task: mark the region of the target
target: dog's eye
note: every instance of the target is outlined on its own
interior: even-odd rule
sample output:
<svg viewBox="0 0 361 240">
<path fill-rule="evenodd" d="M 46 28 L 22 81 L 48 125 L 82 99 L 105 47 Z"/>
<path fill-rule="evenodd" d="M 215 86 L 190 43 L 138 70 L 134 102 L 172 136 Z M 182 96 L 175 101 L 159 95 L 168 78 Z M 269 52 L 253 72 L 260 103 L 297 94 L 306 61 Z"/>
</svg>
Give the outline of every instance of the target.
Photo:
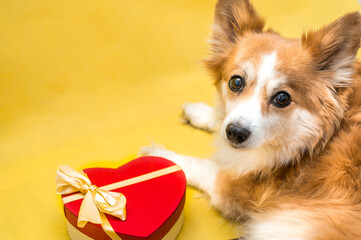
<svg viewBox="0 0 361 240">
<path fill-rule="evenodd" d="M 278 93 L 273 97 L 272 102 L 276 107 L 283 108 L 287 106 L 291 103 L 291 99 L 290 95 L 286 92 L 283 91 Z"/>
<path fill-rule="evenodd" d="M 240 75 L 234 75 L 236 76 L 232 76 L 229 82 L 229 87 L 232 91 L 237 92 L 241 92 L 243 89 L 245 85 L 245 81 L 244 77 L 238 76 Z"/>
</svg>

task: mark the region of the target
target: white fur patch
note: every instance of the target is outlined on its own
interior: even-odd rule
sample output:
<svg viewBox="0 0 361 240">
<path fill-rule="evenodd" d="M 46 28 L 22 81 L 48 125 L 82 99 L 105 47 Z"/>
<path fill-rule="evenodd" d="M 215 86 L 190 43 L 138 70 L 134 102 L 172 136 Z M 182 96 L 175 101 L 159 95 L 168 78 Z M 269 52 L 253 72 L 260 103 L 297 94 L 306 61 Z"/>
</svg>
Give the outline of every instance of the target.
<svg viewBox="0 0 361 240">
<path fill-rule="evenodd" d="M 311 213 L 304 210 L 284 210 L 280 211 L 272 212 L 272 215 L 264 215 L 261 219 L 253 221 L 247 225 L 247 234 L 249 239 L 256 240 L 302 240 L 313 239 L 315 232 L 315 227 L 310 220 L 311 220 L 315 217 Z"/>
<path fill-rule="evenodd" d="M 262 58 L 262 60 L 260 66 L 258 70 L 258 78 L 257 89 L 259 90 L 264 86 L 266 82 L 274 78 L 275 76 L 275 68 L 277 60 L 277 56 L 276 52 L 272 52 L 271 54 L 264 55 Z"/>
<path fill-rule="evenodd" d="M 231 169 L 238 175 L 245 175 L 251 172 L 259 171 L 259 170 L 267 168 L 268 169 L 274 165 L 274 161 L 276 154 L 272 148 L 265 147 L 261 147 L 253 149 L 234 149 L 219 136 L 217 136 L 215 141 L 215 145 L 217 149 L 215 153 L 213 154 L 212 159 L 220 163 L 224 168 Z"/>
<path fill-rule="evenodd" d="M 336 71 L 333 84 L 335 88 L 336 87 L 349 87 L 352 81 L 352 76 L 354 72 L 351 66 L 355 60 L 354 57 L 347 57 L 349 58 L 345 58 L 337 62 L 336 67 Z"/>
<path fill-rule="evenodd" d="M 295 136 L 295 138 L 299 139 L 303 137 L 313 135 L 314 133 L 319 131 L 319 125 L 317 119 L 311 113 L 306 110 L 299 109 L 295 109 L 293 113 L 290 118 L 290 122 L 294 123 L 293 124 L 292 131 L 292 136 Z M 316 135 L 319 136 L 319 134 Z"/>
</svg>

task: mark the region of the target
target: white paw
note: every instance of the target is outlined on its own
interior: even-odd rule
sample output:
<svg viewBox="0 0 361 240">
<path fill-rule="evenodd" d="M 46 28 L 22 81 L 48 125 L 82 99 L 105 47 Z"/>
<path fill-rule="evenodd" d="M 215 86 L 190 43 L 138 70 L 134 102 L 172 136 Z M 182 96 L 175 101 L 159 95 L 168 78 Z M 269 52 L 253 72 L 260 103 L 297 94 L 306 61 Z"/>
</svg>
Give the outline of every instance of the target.
<svg viewBox="0 0 361 240">
<path fill-rule="evenodd" d="M 213 131 L 215 127 L 214 113 L 214 109 L 204 103 L 185 103 L 183 106 L 183 115 L 185 122 L 197 128 L 199 128 L 208 131 Z"/>
<path fill-rule="evenodd" d="M 174 155 L 174 152 L 170 151 L 166 149 L 162 146 L 157 145 L 153 144 L 152 146 L 143 146 L 140 150 L 139 154 L 145 156 L 154 156 L 166 158 L 168 159 Z"/>
</svg>

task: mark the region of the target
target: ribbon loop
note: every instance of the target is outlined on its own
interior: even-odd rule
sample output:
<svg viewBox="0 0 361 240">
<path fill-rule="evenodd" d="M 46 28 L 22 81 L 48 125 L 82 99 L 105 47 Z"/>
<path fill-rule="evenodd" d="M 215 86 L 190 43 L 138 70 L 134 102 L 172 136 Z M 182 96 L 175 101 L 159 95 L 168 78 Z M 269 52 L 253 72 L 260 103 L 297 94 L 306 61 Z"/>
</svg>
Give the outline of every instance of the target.
<svg viewBox="0 0 361 240">
<path fill-rule="evenodd" d="M 88 221 L 97 224 L 101 224 L 106 233 L 113 239 L 119 239 L 114 236 L 114 231 L 103 213 L 106 213 L 119 218 L 124 221 L 126 218 L 126 199 L 124 195 L 120 193 L 108 191 L 93 185 L 87 176 L 75 170 L 68 166 L 63 165 L 59 167 L 56 178 L 57 190 L 57 194 L 68 194 L 78 192 L 80 192 L 85 195 L 79 211 L 77 227 L 84 227 Z"/>
</svg>

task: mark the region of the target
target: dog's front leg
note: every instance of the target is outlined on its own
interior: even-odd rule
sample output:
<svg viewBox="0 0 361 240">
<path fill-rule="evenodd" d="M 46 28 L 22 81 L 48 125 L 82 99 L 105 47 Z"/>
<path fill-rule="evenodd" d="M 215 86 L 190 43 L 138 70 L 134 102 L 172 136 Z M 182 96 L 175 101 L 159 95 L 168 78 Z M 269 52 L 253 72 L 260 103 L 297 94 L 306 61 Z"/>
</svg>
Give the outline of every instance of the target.
<svg viewBox="0 0 361 240">
<path fill-rule="evenodd" d="M 176 153 L 172 151 L 167 150 L 159 146 L 154 145 L 150 146 L 142 147 L 140 153 L 141 155 L 156 156 L 163 157 L 170 160 L 174 162 L 182 168 L 185 173 L 188 185 L 192 186 L 208 194 L 211 198 L 215 196 L 215 183 L 219 170 L 218 164 L 212 160 L 206 159 L 202 159 L 188 156 L 184 156 Z"/>
<path fill-rule="evenodd" d="M 216 128 L 217 127 L 217 123 L 215 119 L 215 112 L 213 108 L 204 103 L 185 103 L 183 106 L 183 117 L 186 123 L 188 123 L 192 126 L 196 128 L 211 132 L 213 132 Z"/>
</svg>

